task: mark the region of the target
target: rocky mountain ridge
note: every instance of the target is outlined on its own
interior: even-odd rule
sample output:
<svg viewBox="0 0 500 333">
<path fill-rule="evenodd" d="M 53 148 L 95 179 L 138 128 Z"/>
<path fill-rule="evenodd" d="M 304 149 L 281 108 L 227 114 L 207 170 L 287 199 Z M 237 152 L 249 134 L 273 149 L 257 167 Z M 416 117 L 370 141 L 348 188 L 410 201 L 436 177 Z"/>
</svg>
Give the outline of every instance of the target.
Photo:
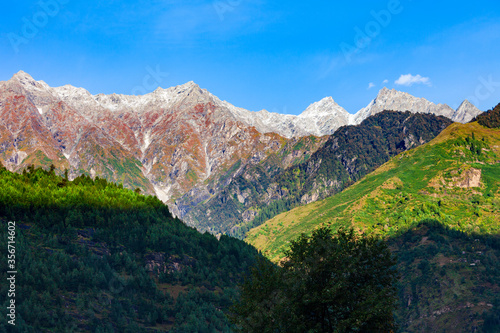
<svg viewBox="0 0 500 333">
<path fill-rule="evenodd" d="M 247 164 L 257 164 L 271 154 L 277 153 L 289 140 L 275 133 L 261 133 L 237 118 L 226 104 L 192 82 L 167 89 L 159 88 L 153 92 L 142 96 L 110 95 L 92 95 L 84 89 L 67 86 L 52 88 L 42 81 L 36 81 L 26 73 L 20 71 L 11 80 L 0 83 L 0 148 L 1 162 L 12 171 L 20 171 L 30 164 L 47 167 L 54 164 L 61 174 L 67 168 L 71 179 L 83 173 L 121 183 L 130 188 L 140 188 L 147 193 L 154 194 L 169 205 L 175 214 L 182 216 L 189 212 L 189 208 L 221 191 Z M 275 167 L 279 170 L 304 157 L 303 153 L 285 158 Z M 316 140 L 299 152 L 317 149 L 322 141 Z M 189 199 L 189 205 L 176 205 L 175 200 L 187 195 Z"/>
<path fill-rule="evenodd" d="M 455 122 L 466 123 L 483 112 L 478 109 L 466 99 L 456 111 L 446 104 L 435 104 L 423 98 L 417 98 L 407 93 L 384 87 L 372 101 L 365 107 L 353 114 L 348 112 L 334 101 L 332 97 L 326 97 L 319 101 L 311 104 L 307 109 L 297 116 L 272 113 L 265 110 L 254 112 L 239 108 L 232 108 L 233 113 L 247 124 L 251 126 L 255 126 L 258 131 L 263 133 L 274 132 L 288 138 L 310 135 L 320 136 L 333 134 L 340 127 L 346 125 L 356 125 L 373 115 L 386 110 L 395 111 L 409 111 L 413 113 L 429 113 L 439 116 L 444 116 Z"/>
<path fill-rule="evenodd" d="M 191 90 L 196 89 L 208 95 L 216 105 L 226 108 L 237 120 L 248 126 L 253 126 L 261 133 L 276 133 L 287 138 L 311 135 L 320 136 L 333 134 L 335 130 L 342 126 L 358 124 L 370 116 L 385 110 L 398 111 L 408 111 L 416 113 L 429 113 L 444 116 L 456 122 L 466 123 L 483 112 L 465 99 L 456 111 L 445 104 L 435 104 L 423 98 L 417 98 L 407 93 L 384 87 L 372 102 L 352 115 L 334 101 L 333 97 L 326 97 L 319 101 L 312 104 L 299 115 L 282 114 L 263 110 L 256 112 L 237 107 L 226 101 L 222 101 L 192 81 L 184 84 L 166 89 L 158 88 L 149 94 L 141 95 L 103 94 L 91 95 L 87 90 L 67 85 L 61 87 L 51 88 L 43 81 L 34 81 L 28 74 L 21 71 L 12 77 L 24 82 L 38 82 L 35 86 L 39 91 L 50 90 L 56 93 L 58 97 L 81 112 L 88 110 L 101 112 L 105 110 L 122 112 L 131 111 L 142 113 L 149 108 L 161 106 L 170 107 L 182 104 L 185 93 L 188 97 Z"/>
<path fill-rule="evenodd" d="M 370 116 L 385 110 L 400 111 L 408 111 L 416 113 L 430 113 L 440 116 L 444 116 L 456 122 L 466 123 L 483 112 L 466 100 L 455 110 L 445 104 L 435 104 L 423 98 L 417 98 L 407 93 L 383 87 L 378 94 L 367 106 L 352 114 L 336 103 L 332 97 L 326 97 L 319 101 L 313 103 L 299 115 L 282 114 L 263 110 L 256 112 L 237 107 L 226 101 L 221 100 L 204 89 L 201 90 L 214 99 L 215 103 L 225 108 L 239 121 L 248 126 L 253 126 L 261 133 L 276 133 L 286 138 L 301 137 L 311 135 L 320 136 L 333 134 L 340 126 L 358 124 Z M 114 94 L 108 95 L 100 94 L 93 96 L 83 88 L 76 88 L 68 85 L 54 89 L 64 101 L 77 108 L 81 105 L 88 105 L 97 104 L 106 109 L 114 111 L 131 111 L 142 112 L 149 107 L 160 105 L 170 106 L 178 104 L 182 99 L 183 93 L 192 89 L 201 89 L 195 82 L 191 81 L 182 85 L 166 89 L 158 88 L 154 92 L 140 96 Z"/>
</svg>

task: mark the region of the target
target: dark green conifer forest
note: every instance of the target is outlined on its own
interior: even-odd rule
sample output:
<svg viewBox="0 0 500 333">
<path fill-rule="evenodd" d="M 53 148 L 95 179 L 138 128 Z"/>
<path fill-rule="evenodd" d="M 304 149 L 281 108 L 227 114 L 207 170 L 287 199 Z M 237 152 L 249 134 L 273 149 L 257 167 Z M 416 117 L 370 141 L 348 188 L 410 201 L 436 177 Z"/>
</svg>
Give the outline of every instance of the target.
<svg viewBox="0 0 500 333">
<path fill-rule="evenodd" d="M 7 221 L 16 221 L 17 284 L 16 293 L 17 311 L 16 332 L 78 331 L 103 332 L 170 331 L 175 332 L 230 332 L 232 327 L 225 315 L 237 294 L 237 285 L 257 256 L 257 250 L 239 240 L 225 236 L 219 239 L 207 233 L 201 234 L 172 216 L 165 205 L 155 197 L 142 195 L 101 179 L 82 176 L 71 181 L 55 174 L 53 169 L 47 171 L 31 167 L 21 174 L 11 173 L 2 167 L 0 171 L 0 206 L 1 228 L 0 248 L 7 248 Z M 8 270 L 6 260 L 0 260 L 0 278 L 4 281 Z M 6 331 L 6 316 L 1 316 L 0 332 Z M 7 295 L 7 284 L 1 283 L 0 295 Z M 3 300 L 1 305 L 4 309 L 7 305 Z"/>
<path fill-rule="evenodd" d="M 486 127 L 491 128 L 499 128 L 500 126 L 500 104 L 497 105 L 497 106 L 490 110 L 478 116 L 470 122 L 478 121 L 479 124 Z"/>
</svg>

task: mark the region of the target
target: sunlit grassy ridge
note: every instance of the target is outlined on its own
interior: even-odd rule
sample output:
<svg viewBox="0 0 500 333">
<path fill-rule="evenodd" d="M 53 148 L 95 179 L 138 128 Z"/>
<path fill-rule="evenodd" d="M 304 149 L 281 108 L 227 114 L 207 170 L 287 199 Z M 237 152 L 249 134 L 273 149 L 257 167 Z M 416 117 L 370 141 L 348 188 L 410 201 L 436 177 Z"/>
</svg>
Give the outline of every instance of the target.
<svg viewBox="0 0 500 333">
<path fill-rule="evenodd" d="M 0 165 L 0 215 L 12 218 L 27 217 L 35 210 L 40 209 L 56 211 L 78 209 L 86 213 L 95 208 L 132 210 L 143 209 L 163 209 L 167 211 L 167 207 L 156 197 L 140 195 L 140 190 L 133 191 L 124 189 L 122 185 L 118 185 L 99 178 L 93 179 L 84 175 L 77 177 L 73 181 L 57 176 L 53 168 L 49 171 L 38 168 L 30 167 L 21 174 L 10 172 Z M 78 224 L 83 226 L 83 222 Z"/>
<path fill-rule="evenodd" d="M 366 233 L 388 236 L 394 235 L 426 218 L 433 218 L 453 229 L 467 232 L 490 233 L 499 231 L 500 209 L 500 129 L 487 128 L 475 123 L 468 124 L 453 124 L 428 144 L 398 155 L 378 169 L 344 191 L 327 199 L 297 208 L 277 216 L 249 232 L 246 240 L 264 253 L 269 258 L 275 261 L 281 259 L 289 241 L 302 233 L 307 233 L 321 225 L 332 225 L 335 229 L 343 225 L 351 225 Z"/>
</svg>

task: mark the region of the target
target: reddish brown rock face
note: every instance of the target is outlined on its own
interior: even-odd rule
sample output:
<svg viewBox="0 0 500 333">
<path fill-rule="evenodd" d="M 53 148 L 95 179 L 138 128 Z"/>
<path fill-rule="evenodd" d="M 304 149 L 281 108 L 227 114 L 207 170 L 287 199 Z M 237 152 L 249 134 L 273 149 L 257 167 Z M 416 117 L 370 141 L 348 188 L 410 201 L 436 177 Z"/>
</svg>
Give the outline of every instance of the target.
<svg viewBox="0 0 500 333">
<path fill-rule="evenodd" d="M 231 110 L 231 106 L 191 82 L 183 85 L 167 89 L 160 88 L 149 94 L 141 96 L 111 95 L 92 95 L 83 89 L 70 86 L 51 88 L 42 81 L 35 81 L 28 74 L 21 72 L 8 81 L 0 83 L 0 161 L 11 170 L 19 171 L 31 164 L 48 167 L 52 163 L 61 174 L 67 167 L 72 178 L 83 173 L 121 183 L 130 188 L 140 187 L 147 193 L 156 195 L 171 206 L 174 213 L 189 220 L 188 213 L 196 204 L 221 192 L 247 165 L 259 163 L 281 149 L 290 140 L 274 133 L 264 134 L 240 120 Z M 289 156 L 275 163 L 275 169 L 285 168 L 299 158 Z M 181 206 L 174 204 L 175 200 L 182 198 L 184 202 Z M 319 139 L 316 148 L 322 143 Z"/>
<path fill-rule="evenodd" d="M 48 168 L 53 163 L 59 172 L 63 173 L 64 169 L 69 169 L 70 175 L 74 177 L 82 173 L 103 177 L 109 180 L 123 183 L 130 188 L 141 187 L 152 192 L 152 186 L 142 174 L 140 162 L 108 132 L 97 124 L 61 99 L 55 90 L 41 81 L 37 82 L 25 73 L 18 73 L 9 81 L 0 83 L 0 159 L 5 166 L 14 171 L 19 171 L 31 164 Z"/>
</svg>

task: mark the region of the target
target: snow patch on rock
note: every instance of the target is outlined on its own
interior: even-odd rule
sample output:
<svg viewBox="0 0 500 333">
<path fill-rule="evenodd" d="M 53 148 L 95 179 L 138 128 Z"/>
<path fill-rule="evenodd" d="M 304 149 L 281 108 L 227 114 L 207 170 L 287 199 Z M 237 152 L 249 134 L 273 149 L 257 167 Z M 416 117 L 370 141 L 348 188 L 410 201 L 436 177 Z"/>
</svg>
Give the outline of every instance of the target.
<svg viewBox="0 0 500 333">
<path fill-rule="evenodd" d="M 171 197 L 170 190 L 171 186 L 166 186 L 154 185 L 153 184 L 156 195 L 158 198 L 159 199 L 166 204 L 170 199 Z"/>
<path fill-rule="evenodd" d="M 142 153 L 144 154 L 144 153 L 151 143 L 151 131 L 147 131 L 144 135 L 143 143 L 140 148 Z"/>
</svg>

